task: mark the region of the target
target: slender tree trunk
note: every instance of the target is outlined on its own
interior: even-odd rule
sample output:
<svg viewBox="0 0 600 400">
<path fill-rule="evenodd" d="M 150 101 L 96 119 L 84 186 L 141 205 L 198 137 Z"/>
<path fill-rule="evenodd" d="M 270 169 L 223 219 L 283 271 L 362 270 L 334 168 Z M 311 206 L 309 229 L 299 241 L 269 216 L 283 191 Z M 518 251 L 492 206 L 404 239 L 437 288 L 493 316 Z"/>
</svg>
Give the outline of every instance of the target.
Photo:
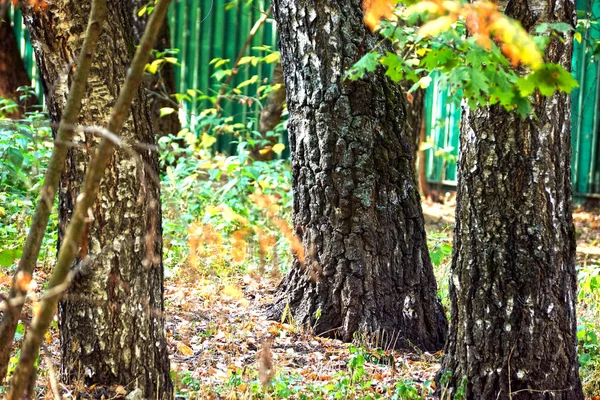
<svg viewBox="0 0 600 400">
<path fill-rule="evenodd" d="M 378 39 L 364 27 L 360 0 L 278 0 L 273 2 L 281 39 L 280 43 L 290 117 L 289 123 L 294 195 L 294 228 L 306 250 L 306 262 L 295 261 L 288 276 L 280 284 L 278 301 L 268 310 L 271 318 L 280 318 L 287 305 L 297 323 L 313 327 L 315 333 L 351 340 L 356 332 L 385 333 L 390 345 L 405 346 L 412 344 L 431 351 L 442 347 L 447 327 L 444 312 L 436 296 L 436 285 L 426 244 L 424 222 L 414 175 L 412 141 L 407 133 L 405 104 L 400 87 L 385 78 L 381 70 L 361 82 L 344 81 L 344 74 Z"/>
<path fill-rule="evenodd" d="M 79 257 L 73 266 L 80 269 L 59 308 L 62 353 L 62 372 L 67 383 L 82 379 L 88 384 L 120 384 L 129 388 L 140 387 L 144 398 L 172 398 L 172 391 L 164 326 L 163 297 L 162 238 L 159 189 L 156 177 L 158 168 L 156 153 L 144 151 L 134 156 L 122 150 L 117 152 L 108 166 L 95 207 L 90 210 L 90 219 Z M 24 10 L 43 81 L 48 109 L 53 123 L 60 120 L 72 64 L 80 49 L 83 31 L 89 11 L 89 5 L 73 0 L 54 0 L 43 10 L 34 13 L 31 9 Z M 119 0 L 109 0 L 108 15 L 91 72 L 86 98 L 79 122 L 82 126 L 103 125 L 108 120 L 110 109 L 118 94 L 131 61 L 135 45 L 132 39 L 131 14 L 127 4 Z M 99 139 L 88 133 L 79 133 L 70 152 L 60 186 L 59 227 L 59 246 L 71 216 L 88 161 Z M 140 89 L 121 135 L 125 140 L 153 144 L 155 139 L 144 91 Z"/>
<path fill-rule="evenodd" d="M 25 108 L 38 103 L 34 96 L 25 102 L 19 101 L 19 96 L 16 92 L 18 87 L 31 85 L 31 80 L 27 72 L 19 51 L 18 44 L 8 15 L 9 2 L 0 3 L 0 97 L 11 99 L 17 102 L 20 107 L 19 111 L 10 116 L 18 119 Z"/>
<path fill-rule="evenodd" d="M 546 99 L 536 94 L 533 106 L 536 116 L 522 120 L 498 107 L 464 112 L 461 137 L 454 251 L 450 284 L 451 326 L 440 377 L 445 375 L 450 399 L 464 380 L 465 399 L 583 399 L 578 372 L 575 305 L 576 297 L 575 242 L 571 211 L 570 155 L 570 97 L 563 93 Z M 506 13 L 521 22 L 530 31 L 537 23 L 559 21 L 574 24 L 574 2 L 567 0 L 537 0 L 529 2 L 511 1 L 506 4 Z M 548 49 L 548 59 L 569 68 L 571 63 L 572 40 L 569 36 L 564 42 L 554 39 Z"/>
<path fill-rule="evenodd" d="M 285 103 L 286 93 L 284 82 L 283 70 L 280 62 L 274 66 L 271 81 L 271 85 L 281 85 L 279 88 L 273 91 L 268 95 L 265 103 L 260 113 L 259 126 L 259 132 L 264 138 L 268 132 L 273 131 L 282 119 L 282 115 Z M 251 152 L 251 157 L 256 160 L 272 160 L 274 156 L 274 152 L 270 151 L 263 154 L 259 151 L 265 146 L 255 146 Z M 268 138 L 270 147 L 277 143 L 277 137 L 273 136 Z"/>
<path fill-rule="evenodd" d="M 159 136 L 165 136 L 169 134 L 176 134 L 181 130 L 181 126 L 177 112 L 160 117 L 160 109 L 165 107 L 176 108 L 173 98 L 165 98 L 177 93 L 174 70 L 174 66 L 169 63 L 164 63 L 158 74 L 152 75 L 148 74 L 145 81 L 148 92 L 148 101 L 150 105 L 150 113 L 153 123 L 155 133 Z M 133 20 L 133 35 L 135 43 L 139 42 L 143 34 L 148 18 L 148 12 L 139 17 L 138 11 L 148 4 L 148 0 L 127 0 Z M 169 23 L 165 21 L 161 28 L 155 48 L 156 50 L 161 51 L 172 48 Z"/>
<path fill-rule="evenodd" d="M 426 141 L 425 102 L 426 90 L 418 90 L 413 93 L 412 102 L 408 105 L 407 124 L 409 128 L 409 133 L 413 147 L 413 153 L 414 165 L 416 169 L 416 177 L 422 196 L 426 198 L 432 195 L 426 176 L 426 160 L 424 151 L 419 151 L 420 144 Z"/>
</svg>

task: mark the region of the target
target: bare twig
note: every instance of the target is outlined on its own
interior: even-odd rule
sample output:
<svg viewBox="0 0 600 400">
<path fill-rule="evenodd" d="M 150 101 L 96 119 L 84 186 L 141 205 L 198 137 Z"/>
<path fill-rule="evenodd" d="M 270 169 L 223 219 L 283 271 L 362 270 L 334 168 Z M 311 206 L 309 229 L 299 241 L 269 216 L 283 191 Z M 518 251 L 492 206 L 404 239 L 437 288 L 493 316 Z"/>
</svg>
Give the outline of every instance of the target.
<svg viewBox="0 0 600 400">
<path fill-rule="evenodd" d="M 215 109 L 219 110 L 220 103 L 226 92 L 226 91 L 234 77 L 236 77 L 239 66 L 240 61 L 244 55 L 248 46 L 249 46 L 259 29 L 266 21 L 271 12 L 272 8 L 270 6 L 261 16 L 256 22 L 250 31 L 246 40 L 239 52 L 237 57 L 232 68 L 232 72 L 221 86 L 215 103 Z"/>
<path fill-rule="evenodd" d="M 97 197 L 100 182 L 114 151 L 114 142 L 104 137 L 99 144 L 87 170 L 83 186 L 83 190 L 78 197 L 71 221 L 68 227 L 58 255 L 57 263 L 48 285 L 49 289 L 65 284 L 69 274 L 70 267 L 75 258 L 81 243 L 89 207 L 92 207 Z M 142 81 L 144 69 L 164 18 L 171 0 L 159 0 L 156 5 L 150 17 L 144 34 L 137 49 L 126 79 L 114 106 L 108 124 L 108 130 L 112 133 L 118 135 L 122 128 L 129 113 L 132 102 Z M 33 371 L 33 365 L 45 332 L 53 319 L 60 295 L 51 297 L 45 298 L 41 303 L 39 311 L 34 317 L 29 331 L 24 340 L 18 365 L 12 379 L 7 399 L 21 399 L 26 385 Z"/>
<path fill-rule="evenodd" d="M 81 107 L 82 99 L 86 92 L 87 80 L 98 40 L 106 13 L 106 0 L 93 0 L 86 34 L 77 65 L 73 81 L 60 125 L 56 137 L 55 146 L 51 156 L 33 221 L 27 237 L 25 245 L 18 269 L 14 276 L 9 298 L 21 297 L 25 295 L 16 278 L 21 274 L 32 275 L 36 264 L 58 186 L 60 176 L 64 168 L 68 147 L 64 144 L 72 141 L 74 132 L 71 127 L 77 120 Z M 4 312 L 0 327 L 0 382 L 5 378 L 11 351 L 11 347 L 14 335 L 22 309 L 22 303 Z"/>
</svg>

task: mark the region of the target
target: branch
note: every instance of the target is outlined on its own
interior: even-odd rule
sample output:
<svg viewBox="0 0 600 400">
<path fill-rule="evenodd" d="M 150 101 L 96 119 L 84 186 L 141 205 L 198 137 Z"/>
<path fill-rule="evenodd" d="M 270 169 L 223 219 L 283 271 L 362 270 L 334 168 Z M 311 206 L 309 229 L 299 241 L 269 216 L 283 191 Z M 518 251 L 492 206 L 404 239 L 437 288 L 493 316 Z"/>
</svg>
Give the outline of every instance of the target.
<svg viewBox="0 0 600 400">
<path fill-rule="evenodd" d="M 82 239 L 87 217 L 88 209 L 92 207 L 96 199 L 101 179 L 114 151 L 115 145 L 111 140 L 104 137 L 99 144 L 87 170 L 83 186 L 83 191 L 78 196 L 72 218 L 65 235 L 64 241 L 60 249 L 56 266 L 48 285 L 49 289 L 62 285 L 67 280 L 70 268 L 75 258 Z M 132 102 L 142 81 L 144 69 L 164 18 L 171 0 L 159 0 L 156 5 L 149 19 L 145 32 L 137 49 L 126 79 L 112 111 L 107 129 L 115 135 L 119 134 L 129 113 Z M 35 315 L 30 328 L 24 340 L 18 365 L 12 379 L 8 395 L 9 400 L 21 399 L 24 391 L 33 371 L 33 365 L 45 333 L 54 316 L 60 295 L 48 297 L 41 302 L 39 312 Z"/>
<path fill-rule="evenodd" d="M 232 68 L 232 72 L 221 86 L 215 104 L 214 108 L 218 110 L 220 105 L 221 100 L 224 96 L 226 91 L 234 77 L 237 75 L 239 64 L 240 61 L 244 55 L 248 46 L 249 46 L 259 29 L 266 21 L 271 12 L 272 8 L 270 6 L 261 16 L 255 23 L 250 31 L 246 40 L 244 44 L 239 52 L 237 57 Z"/>
<path fill-rule="evenodd" d="M 10 357 L 12 342 L 22 309 L 22 303 L 9 307 L 11 299 L 19 298 L 26 295 L 26 288 L 19 284 L 17 277 L 31 276 L 35 268 L 57 190 L 60 177 L 63 171 L 69 147 L 67 143 L 72 142 L 76 122 L 81 109 L 81 103 L 86 91 L 87 81 L 98 39 L 102 30 L 102 25 L 106 15 L 106 0 L 93 0 L 84 42 L 78 60 L 73 82 L 71 86 L 61 122 L 56 137 L 55 144 L 44 180 L 33 221 L 27 237 L 23 253 L 13 279 L 12 285 L 7 304 L 8 309 L 4 312 L 0 326 L 0 381 L 4 380 L 7 370 Z"/>
</svg>

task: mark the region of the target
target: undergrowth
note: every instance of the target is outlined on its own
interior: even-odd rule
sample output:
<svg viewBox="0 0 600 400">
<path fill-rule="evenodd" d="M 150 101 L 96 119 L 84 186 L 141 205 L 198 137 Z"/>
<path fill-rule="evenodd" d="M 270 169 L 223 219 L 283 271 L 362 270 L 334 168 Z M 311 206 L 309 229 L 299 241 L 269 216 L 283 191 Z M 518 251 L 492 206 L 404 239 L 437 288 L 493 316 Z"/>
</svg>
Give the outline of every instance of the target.
<svg viewBox="0 0 600 400">
<path fill-rule="evenodd" d="M 254 161 L 249 155 L 253 142 L 252 122 L 227 128 L 238 133 L 235 154 L 228 156 L 211 151 L 216 136 L 225 123 L 222 119 L 208 133 L 183 131 L 178 135 L 162 137 L 159 142 L 163 208 L 164 263 L 167 277 L 186 279 L 233 280 L 248 274 L 267 274 L 277 278 L 291 263 L 293 242 L 290 227 L 292 208 L 291 174 L 289 160 Z M 386 355 L 385 350 L 357 344 L 349 348 L 345 367 L 339 370 L 332 380 L 307 382 L 303 377 L 282 369 L 274 372 L 268 381 L 261 381 L 261 370 L 252 365 L 238 371 L 232 371 L 228 381 L 208 389 L 187 372 L 173 373 L 179 393 L 183 397 L 203 398 L 208 390 L 215 396 L 230 398 L 286 398 L 341 399 L 350 398 L 373 399 L 381 398 L 414 399 L 429 397 L 433 390 L 432 382 L 406 380 L 399 374 L 393 382 L 385 385 L 378 383 L 376 370 L 365 366 L 381 364 Z M 14 121 L 0 118 L 0 229 L 0 276 L 9 277 L 16 267 L 32 217 L 52 147 L 51 134 L 46 115 L 35 112 L 26 114 L 22 120 Z M 578 330 L 580 369 L 585 392 L 591 396 L 600 392 L 600 325 L 600 264 L 590 264 L 579 267 Z M 439 295 L 447 312 L 449 308 L 447 280 L 452 249 L 449 233 L 442 231 L 429 233 L 429 248 L 438 281 Z M 57 243 L 57 215 L 53 212 L 41 254 L 41 264 L 51 265 Z M 0 109 L 0 115 L 10 109 L 11 104 L 3 100 Z M 396 368 L 393 361 L 387 368 Z"/>
</svg>

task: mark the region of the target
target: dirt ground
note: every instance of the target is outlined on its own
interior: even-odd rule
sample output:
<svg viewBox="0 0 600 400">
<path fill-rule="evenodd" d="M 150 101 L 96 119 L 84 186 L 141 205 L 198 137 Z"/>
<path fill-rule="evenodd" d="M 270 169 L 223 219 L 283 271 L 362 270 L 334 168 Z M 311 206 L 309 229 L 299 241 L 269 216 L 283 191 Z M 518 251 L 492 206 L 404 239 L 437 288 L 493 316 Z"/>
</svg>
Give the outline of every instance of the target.
<svg viewBox="0 0 600 400">
<path fill-rule="evenodd" d="M 351 345 L 336 340 L 316 337 L 294 325 L 267 321 L 263 310 L 272 300 L 279 277 L 253 277 L 248 275 L 220 280 L 211 277 L 183 276 L 168 278 L 165 283 L 166 325 L 173 373 L 180 398 L 211 399 L 221 398 L 234 399 L 253 398 L 260 369 L 257 360 L 267 352 L 271 356 L 276 379 L 290 384 L 315 387 L 338 381 L 347 369 Z M 387 397 L 399 378 L 420 390 L 432 381 L 439 366 L 441 353 L 434 354 L 378 349 L 368 339 L 354 345 L 363 347 L 363 352 L 370 355 L 363 366 L 372 384 L 365 391 Z M 122 398 L 129 391 L 127 387 L 86 388 L 82 385 L 66 386 L 57 381 L 60 354 L 57 328 L 55 324 L 42 352 L 41 372 L 38 381 L 40 398 L 51 398 L 52 386 L 60 388 L 64 398 Z M 577 235 L 579 264 L 600 262 L 600 210 L 578 208 L 573 212 Z M 451 198 L 446 205 L 427 201 L 423 205 L 427 230 L 451 235 L 454 222 L 454 206 Z M 38 289 L 42 287 L 46 273 L 40 272 L 34 276 Z M 0 281 L 1 289 L 6 290 L 10 279 Z"/>
</svg>

